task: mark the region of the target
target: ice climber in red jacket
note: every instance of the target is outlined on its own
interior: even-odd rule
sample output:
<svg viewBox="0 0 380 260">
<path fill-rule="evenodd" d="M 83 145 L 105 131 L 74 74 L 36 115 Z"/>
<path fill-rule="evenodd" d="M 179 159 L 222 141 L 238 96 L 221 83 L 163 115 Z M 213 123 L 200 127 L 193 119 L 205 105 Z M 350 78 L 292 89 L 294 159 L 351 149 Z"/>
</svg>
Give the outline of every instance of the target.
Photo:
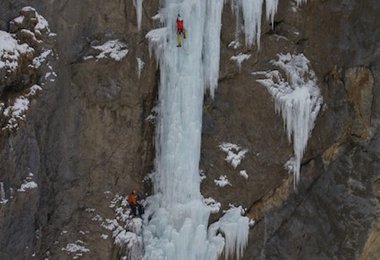
<svg viewBox="0 0 380 260">
<path fill-rule="evenodd" d="M 183 24 L 183 20 L 179 13 L 176 20 L 177 34 L 177 47 L 181 47 L 182 45 L 182 35 L 185 40 L 186 38 L 186 31 Z"/>
</svg>

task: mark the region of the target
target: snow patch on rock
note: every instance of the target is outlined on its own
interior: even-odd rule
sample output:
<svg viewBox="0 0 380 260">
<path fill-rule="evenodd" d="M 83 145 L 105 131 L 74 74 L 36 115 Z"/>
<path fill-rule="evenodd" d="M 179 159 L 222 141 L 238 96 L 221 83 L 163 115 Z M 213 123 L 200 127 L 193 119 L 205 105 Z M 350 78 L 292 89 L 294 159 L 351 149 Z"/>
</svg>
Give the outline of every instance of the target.
<svg viewBox="0 0 380 260">
<path fill-rule="evenodd" d="M 246 170 L 241 170 L 239 173 L 239 175 L 246 179 L 248 179 L 249 176 L 248 175 Z"/>
<path fill-rule="evenodd" d="M 125 58 L 128 53 L 127 44 L 124 43 L 119 40 L 110 40 L 104 43 L 105 44 L 92 46 L 90 47 L 99 52 L 100 51 L 96 56 L 87 56 L 83 58 L 86 60 L 96 58 L 97 60 L 102 59 L 108 58 L 112 59 L 116 61 L 120 61 Z"/>
<path fill-rule="evenodd" d="M 19 60 L 21 56 L 21 54 L 33 54 L 34 50 L 35 49 L 31 48 L 28 44 L 19 44 L 15 38 L 9 33 L 0 30 L 0 69 L 4 69 L 10 71 L 11 71 L 15 70 L 18 66 Z"/>
<path fill-rule="evenodd" d="M 26 93 L 15 98 L 13 102 L 4 109 L 3 114 L 7 119 L 7 123 L 3 128 L 3 130 L 7 129 L 11 130 L 15 129 L 19 126 L 19 122 L 25 120 L 26 118 L 26 113 L 29 108 L 30 104 L 30 99 L 34 97 L 38 92 L 42 90 L 42 88 L 41 87 L 37 85 L 33 85 L 33 86 L 26 90 Z"/>
<path fill-rule="evenodd" d="M 91 251 L 89 249 L 85 247 L 85 243 L 83 241 L 79 240 L 77 240 L 77 241 L 73 243 L 69 243 L 63 248 L 60 250 L 68 252 L 69 255 L 73 255 L 73 259 L 76 259 L 83 256 L 84 253 L 87 253 Z"/>
<path fill-rule="evenodd" d="M 25 179 L 21 185 L 19 189 L 16 190 L 19 192 L 25 192 L 32 189 L 36 189 L 38 186 L 37 184 L 33 179 L 34 174 L 33 173 L 29 173 L 27 177 Z"/>
<path fill-rule="evenodd" d="M 214 182 L 217 186 L 222 187 L 224 187 L 228 185 L 232 186 L 232 185 L 229 181 L 226 175 L 222 175 L 218 178 L 220 179 L 215 179 Z"/>
<path fill-rule="evenodd" d="M 245 154 L 249 151 L 247 149 L 243 149 L 239 146 L 235 144 L 229 143 L 223 143 L 219 145 L 219 148 L 226 153 L 227 153 L 227 157 L 224 159 L 229 163 L 236 169 L 237 167 L 241 162 L 241 160 L 245 158 Z"/>
</svg>

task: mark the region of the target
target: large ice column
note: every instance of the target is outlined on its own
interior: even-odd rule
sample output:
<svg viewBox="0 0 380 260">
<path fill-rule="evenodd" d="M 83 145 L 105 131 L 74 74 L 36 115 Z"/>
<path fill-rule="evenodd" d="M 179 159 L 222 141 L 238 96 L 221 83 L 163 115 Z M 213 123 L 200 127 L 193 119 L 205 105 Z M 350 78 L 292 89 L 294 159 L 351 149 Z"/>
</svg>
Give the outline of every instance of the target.
<svg viewBox="0 0 380 260">
<path fill-rule="evenodd" d="M 147 207 L 144 232 L 145 250 L 145 259 L 153 260 L 166 259 L 198 259 L 207 254 L 207 225 L 210 212 L 206 205 L 202 202 L 202 197 L 200 193 L 200 184 L 199 167 L 204 85 L 202 54 L 207 2 L 203 0 L 182 1 L 166 0 L 165 8 L 161 10 L 160 15 L 165 27 L 151 32 L 147 35 L 160 66 L 160 81 L 157 128 L 156 133 L 156 149 L 155 172 L 153 179 L 155 195 L 149 198 L 150 207 Z M 183 18 L 188 37 L 181 48 L 177 48 L 175 22 L 178 12 Z M 200 245 L 194 241 L 202 242 Z"/>
<path fill-rule="evenodd" d="M 309 60 L 302 54 L 297 54 L 293 55 L 289 54 L 278 54 L 278 60 L 273 60 L 271 63 L 280 68 L 285 74 L 285 78 L 276 70 L 264 73 L 266 78 L 257 81 L 265 86 L 274 99 L 276 111 L 281 113 L 286 128 L 289 141 L 293 141 L 294 157 L 287 162 L 286 167 L 294 174 L 294 185 L 295 189 L 300 179 L 300 171 L 301 161 L 311 132 L 314 127 L 314 123 L 319 112 L 323 101 L 317 82 L 315 74 L 310 67 Z"/>
<path fill-rule="evenodd" d="M 232 214 L 225 218 L 230 222 L 239 222 L 239 227 L 247 232 L 240 232 L 243 238 L 235 236 L 235 230 L 230 234 L 225 234 L 226 240 L 220 233 L 226 227 L 234 224 L 215 226 L 209 230 L 207 229 L 210 210 L 203 202 L 200 190 L 199 166 L 201 138 L 203 97 L 207 85 L 212 95 L 217 84 L 219 69 L 221 16 L 223 4 L 223 0 L 214 0 L 210 1 L 200 0 L 185 1 L 177 0 L 167 0 L 163 8 L 156 17 L 160 19 L 164 27 L 152 31 L 147 34 L 150 44 L 151 52 L 155 54 L 160 68 L 160 81 L 157 125 L 156 126 L 156 148 L 155 171 L 153 175 L 153 182 L 155 195 L 148 198 L 149 205 L 146 210 L 145 217 L 144 235 L 145 253 L 144 260 L 158 260 L 162 259 L 175 260 L 179 259 L 194 260 L 217 260 L 221 254 L 226 242 L 226 248 L 239 250 L 245 246 L 244 242 L 248 238 L 248 218 L 242 217 L 240 210 L 238 215 Z M 184 41 L 181 48 L 176 47 L 177 43 L 175 20 L 178 13 L 183 18 L 187 37 Z"/>
<path fill-rule="evenodd" d="M 156 143 L 156 163 L 155 188 L 161 195 L 165 206 L 177 203 L 183 203 L 200 198 L 199 177 L 198 170 L 200 151 L 202 116 L 203 92 L 203 78 L 202 55 L 203 32 L 206 2 L 198 0 L 177 5 L 176 1 L 168 1 L 162 15 L 166 15 L 166 40 L 160 61 L 160 68 L 161 78 L 159 94 L 159 115 L 157 124 Z M 183 48 L 177 48 L 175 25 L 176 13 L 180 13 L 184 20 L 188 38 L 184 41 Z"/>
</svg>

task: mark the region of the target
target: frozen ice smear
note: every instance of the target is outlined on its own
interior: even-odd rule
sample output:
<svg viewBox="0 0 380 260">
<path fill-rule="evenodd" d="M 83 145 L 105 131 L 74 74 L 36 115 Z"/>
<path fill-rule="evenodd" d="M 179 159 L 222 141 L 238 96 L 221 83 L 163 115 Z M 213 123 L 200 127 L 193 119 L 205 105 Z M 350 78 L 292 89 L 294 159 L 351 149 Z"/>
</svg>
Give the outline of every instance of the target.
<svg viewBox="0 0 380 260">
<path fill-rule="evenodd" d="M 135 7 L 137 20 L 137 26 L 139 31 L 141 30 L 142 14 L 142 6 L 143 0 L 133 0 L 133 3 Z"/>
<path fill-rule="evenodd" d="M 140 79 L 141 74 L 145 64 L 143 60 L 140 58 L 136 58 L 137 62 L 137 66 L 138 78 Z"/>
<path fill-rule="evenodd" d="M 8 199 L 6 199 L 5 191 L 4 186 L 4 182 L 0 182 L 0 204 L 6 204 L 8 201 Z"/>
<path fill-rule="evenodd" d="M 294 174 L 294 181 L 295 189 L 300 179 L 300 168 L 303 155 L 309 138 L 314 127 L 315 120 L 320 110 L 323 100 L 319 89 L 314 71 L 310 67 L 309 60 L 302 54 L 279 54 L 277 60 L 273 60 L 271 63 L 278 67 L 284 72 L 285 76 L 282 76 L 281 72 L 276 70 L 265 72 L 254 73 L 254 74 L 263 76 L 267 79 L 259 79 L 258 82 L 265 86 L 274 99 L 276 112 L 281 114 L 286 128 L 289 141 L 293 143 L 294 157 L 289 160 L 285 165 L 288 170 Z"/>
</svg>

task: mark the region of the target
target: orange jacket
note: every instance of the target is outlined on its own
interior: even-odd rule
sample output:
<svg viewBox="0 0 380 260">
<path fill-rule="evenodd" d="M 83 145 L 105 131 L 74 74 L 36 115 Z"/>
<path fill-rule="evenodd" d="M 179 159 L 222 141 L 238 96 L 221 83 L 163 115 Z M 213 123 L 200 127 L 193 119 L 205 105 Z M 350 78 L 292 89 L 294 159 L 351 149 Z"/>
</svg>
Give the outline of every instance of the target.
<svg viewBox="0 0 380 260">
<path fill-rule="evenodd" d="M 131 193 L 130 193 L 128 197 L 128 203 L 131 205 L 136 205 L 137 203 L 137 194 Z"/>
</svg>

